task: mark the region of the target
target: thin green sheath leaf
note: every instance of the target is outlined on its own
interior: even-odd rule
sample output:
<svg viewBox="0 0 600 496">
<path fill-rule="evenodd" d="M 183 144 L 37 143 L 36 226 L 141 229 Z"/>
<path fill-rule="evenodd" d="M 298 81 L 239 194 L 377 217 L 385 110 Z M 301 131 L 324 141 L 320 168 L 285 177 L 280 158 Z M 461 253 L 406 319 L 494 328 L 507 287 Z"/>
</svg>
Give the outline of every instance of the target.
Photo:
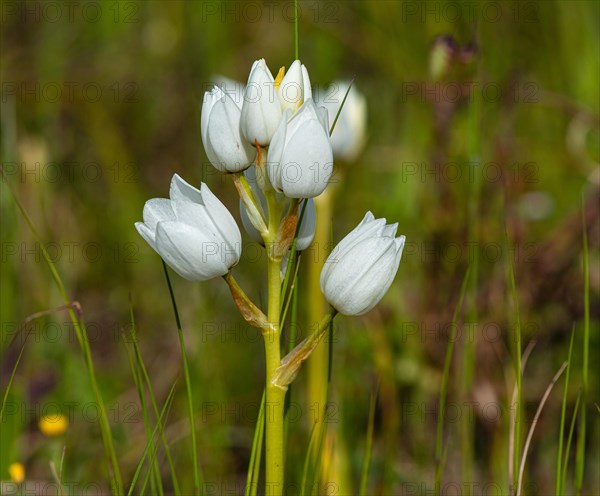
<svg viewBox="0 0 600 496">
<path fill-rule="evenodd" d="M 378 389 L 378 385 L 373 393 L 372 392 L 369 411 L 368 426 L 366 440 L 365 454 L 362 467 L 361 474 L 359 496 L 367 496 L 368 477 L 371 463 L 373 444 L 374 423 Z"/>
<path fill-rule="evenodd" d="M 556 494 L 563 494 L 564 482 L 562 479 L 563 441 L 566 418 L 566 414 L 569 382 L 575 331 L 575 327 L 573 326 L 570 342 L 567 363 L 565 382 L 561 412 L 557 457 L 556 481 L 555 488 Z"/>
<path fill-rule="evenodd" d="M 182 355 L 182 359 L 184 371 L 188 404 L 188 413 L 191 431 L 192 457 L 195 490 L 195 494 L 200 495 L 200 486 L 201 488 L 198 460 L 196 434 L 192 390 L 186 347 L 182 329 L 181 323 L 174 293 L 169 276 L 166 263 L 161 259 L 170 295 L 174 313 Z"/>
<path fill-rule="evenodd" d="M 575 477 L 575 490 L 578 495 L 582 494 L 583 487 L 585 460 L 586 428 L 587 395 L 588 391 L 589 351 L 590 310 L 589 287 L 589 257 L 585 209 L 582 208 L 583 253 L 584 304 L 583 362 L 582 369 L 582 393 L 580 423 L 578 432 Z"/>
<path fill-rule="evenodd" d="M 246 485 L 244 495 L 247 496 L 256 496 L 257 492 L 260 473 L 260 469 L 262 457 L 262 450 L 264 437 L 265 421 L 265 404 L 266 396 L 264 390 L 263 393 L 260 407 L 254 434 L 253 442 L 249 464 Z"/>
<path fill-rule="evenodd" d="M 454 346 L 456 340 L 457 326 L 458 321 L 469 279 L 471 267 L 469 267 L 466 272 L 462 284 L 457 303 L 455 307 L 452 321 L 451 334 L 447 347 L 440 389 L 436 437 L 436 447 L 435 456 L 437 461 L 437 465 L 435 479 L 435 494 L 440 494 L 441 482 L 441 476 L 443 472 L 444 464 L 442 454 L 442 443 L 445 407 L 447 391 Z"/>
<path fill-rule="evenodd" d="M 128 496 L 132 496 L 136 484 L 145 461 L 147 456 L 153 445 L 153 440 L 158 432 L 163 426 L 163 419 L 170 408 L 174 395 L 176 384 L 176 380 L 171 389 L 161 412 L 160 416 L 154 429 L 150 440 L 147 444 L 140 460 L 138 464 L 128 492 Z"/>
<path fill-rule="evenodd" d="M 349 85 L 341 104 L 339 109 L 332 124 L 330 128 L 329 134 L 331 136 L 334 130 L 344 105 L 354 82 L 354 79 L 352 79 Z"/>
</svg>

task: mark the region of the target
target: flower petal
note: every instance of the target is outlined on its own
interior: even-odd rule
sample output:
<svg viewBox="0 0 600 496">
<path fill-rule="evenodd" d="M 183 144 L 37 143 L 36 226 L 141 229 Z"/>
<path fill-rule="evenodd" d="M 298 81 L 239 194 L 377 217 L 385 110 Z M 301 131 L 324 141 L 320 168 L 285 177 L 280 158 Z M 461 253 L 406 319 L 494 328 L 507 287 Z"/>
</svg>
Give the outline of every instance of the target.
<svg viewBox="0 0 600 496">
<path fill-rule="evenodd" d="M 282 80 L 280 85 L 277 91 L 280 103 L 283 110 L 289 109 L 294 112 L 298 107 L 299 103 L 303 101 L 304 97 L 304 87 L 302 66 L 299 60 L 295 60 L 292 64 Z"/>
<path fill-rule="evenodd" d="M 374 307 L 388 290 L 397 272 L 395 244 L 392 240 L 381 238 L 372 238 L 364 240 L 348 251 L 344 257 L 339 260 L 332 269 L 330 275 L 325 280 L 321 280 L 322 291 L 327 299 L 337 310 L 346 315 L 361 315 Z"/>
<path fill-rule="evenodd" d="M 282 110 L 275 88 L 273 77 L 262 58 L 253 64 L 245 91 L 240 123 L 242 134 L 247 141 L 252 144 L 256 142 L 262 146 L 268 146 L 281 118 Z"/>
<path fill-rule="evenodd" d="M 170 200 L 161 198 L 155 198 L 147 201 L 144 206 L 143 211 L 143 218 L 144 222 L 150 230 L 155 231 L 158 221 L 175 220 L 175 215 Z"/>
<path fill-rule="evenodd" d="M 291 198 L 302 198 L 319 196 L 325 189 L 333 172 L 333 156 L 328 136 L 324 132 L 318 119 L 312 119 L 304 122 L 288 140 L 281 159 L 281 185 L 285 195 Z M 289 133 L 292 132 L 290 123 Z"/>
<path fill-rule="evenodd" d="M 257 156 L 257 150 L 242 138 L 240 131 L 240 123 L 241 111 L 227 94 L 223 94 L 223 98 L 216 103 L 212 109 L 208 123 L 207 142 L 215 156 L 211 162 L 220 172 L 239 172 L 249 167 Z"/>
<path fill-rule="evenodd" d="M 229 268 L 223 257 L 221 244 L 214 240 L 209 240 L 198 230 L 184 223 L 175 221 L 159 222 L 157 227 L 156 238 L 157 250 L 165 262 L 184 278 L 193 281 L 203 281 L 224 275 L 228 272 Z"/>
<path fill-rule="evenodd" d="M 155 230 L 150 229 L 147 225 L 142 222 L 136 222 L 135 225 L 136 228 L 139 233 L 150 246 L 156 251 Z"/>
<path fill-rule="evenodd" d="M 204 204 L 200 190 L 192 186 L 184 180 L 177 174 L 174 174 L 171 182 L 169 196 L 175 202 L 190 202 Z"/>
<path fill-rule="evenodd" d="M 383 231 L 385 227 L 385 219 L 375 219 L 372 213 L 369 211 L 357 226 L 339 242 L 330 254 L 325 262 L 321 275 L 321 281 L 329 275 L 329 271 L 334 267 L 335 263 L 345 256 L 349 250 L 362 241 L 372 237 L 378 237 Z"/>
</svg>

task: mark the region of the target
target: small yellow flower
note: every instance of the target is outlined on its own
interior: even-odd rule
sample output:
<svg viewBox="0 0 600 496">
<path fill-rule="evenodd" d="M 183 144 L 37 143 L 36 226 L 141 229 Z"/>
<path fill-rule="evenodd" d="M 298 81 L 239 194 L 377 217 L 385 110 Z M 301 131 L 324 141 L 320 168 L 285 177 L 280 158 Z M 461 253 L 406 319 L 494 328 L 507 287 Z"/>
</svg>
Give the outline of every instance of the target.
<svg viewBox="0 0 600 496">
<path fill-rule="evenodd" d="M 23 482 L 25 478 L 25 468 L 23 464 L 17 462 L 11 464 L 8 469 L 11 480 L 16 483 L 19 484 Z"/>
<path fill-rule="evenodd" d="M 48 437 L 54 437 L 62 435 L 67 429 L 69 425 L 69 422 L 67 417 L 61 414 L 55 414 L 51 415 L 46 415 L 41 418 L 38 423 L 38 427 L 43 434 Z"/>
</svg>

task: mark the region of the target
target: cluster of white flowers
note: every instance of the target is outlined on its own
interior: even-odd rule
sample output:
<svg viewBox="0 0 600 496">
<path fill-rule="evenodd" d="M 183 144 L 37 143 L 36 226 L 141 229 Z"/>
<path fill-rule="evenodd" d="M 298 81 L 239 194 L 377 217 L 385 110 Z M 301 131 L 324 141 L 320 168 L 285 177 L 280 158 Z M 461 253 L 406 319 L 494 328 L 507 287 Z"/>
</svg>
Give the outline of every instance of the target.
<svg viewBox="0 0 600 496">
<path fill-rule="evenodd" d="M 234 175 L 241 196 L 240 209 L 242 224 L 251 238 L 262 243 L 281 241 L 270 229 L 284 225 L 284 219 L 294 207 L 297 216 L 305 201 L 304 216 L 297 234 L 297 250 L 306 249 L 312 241 L 316 222 L 316 213 L 312 198 L 323 193 L 332 176 L 334 151 L 329 125 L 340 108 L 327 108 L 315 102 L 307 69 L 299 60 L 294 61 L 287 72 L 282 68 L 274 79 L 263 58 L 253 63 L 246 86 L 236 85 L 233 92 L 218 86 L 205 94 L 201 116 L 201 137 L 208 159 L 217 170 Z M 227 275 L 240 258 L 242 243 L 239 229 L 232 215 L 203 183 L 198 190 L 175 174 L 171 184 L 170 199 L 149 199 L 143 210 L 143 222 L 136 223 L 136 228 L 153 249 L 180 275 L 188 280 L 201 281 Z M 404 243 L 404 236 L 395 238 L 397 225 L 386 226 L 386 219 L 375 219 L 369 211 L 363 220 L 331 253 L 321 275 L 321 288 L 327 301 L 342 314 L 355 315 L 365 313 L 379 302 L 390 286 L 397 271 Z M 349 98 L 350 120 L 345 126 L 361 126 L 355 117 L 357 112 L 364 114 L 364 102 L 356 95 Z M 267 197 L 278 205 L 276 222 L 270 222 Z M 289 243 L 283 243 L 284 251 L 270 251 L 270 257 L 279 260 L 286 258 Z M 349 142 L 345 146 L 354 157 L 362 143 Z"/>
</svg>

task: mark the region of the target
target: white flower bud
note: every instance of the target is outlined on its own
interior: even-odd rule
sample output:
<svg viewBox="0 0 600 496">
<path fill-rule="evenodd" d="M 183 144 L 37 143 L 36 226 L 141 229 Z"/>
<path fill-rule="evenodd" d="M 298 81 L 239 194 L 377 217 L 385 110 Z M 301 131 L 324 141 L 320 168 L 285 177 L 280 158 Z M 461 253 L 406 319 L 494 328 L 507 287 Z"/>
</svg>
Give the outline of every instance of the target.
<svg viewBox="0 0 600 496">
<path fill-rule="evenodd" d="M 215 86 L 211 92 L 206 91 L 201 116 L 201 135 L 206 153 L 213 166 L 222 172 L 238 172 L 247 168 L 253 163 L 257 153 L 256 149 L 243 139 L 240 132 L 240 124 L 241 110 L 234 100 L 219 87 Z"/>
<path fill-rule="evenodd" d="M 293 112 L 297 110 L 304 101 L 312 97 L 312 93 L 309 76 L 305 66 L 301 64 L 299 60 L 295 60 L 292 64 L 282 80 L 278 89 L 278 94 L 282 110 L 290 109 Z"/>
<path fill-rule="evenodd" d="M 292 115 L 290 110 L 286 110 L 279 126 L 273 137 L 267 158 L 268 174 L 274 188 L 290 198 L 310 198 L 318 196 L 325 190 L 333 171 L 333 157 L 331 145 L 329 138 L 327 113 L 324 108 L 317 108 L 313 100 L 309 99 Z"/>
<path fill-rule="evenodd" d="M 241 133 L 251 145 L 257 143 L 261 146 L 268 146 L 280 122 L 282 113 L 280 101 L 276 93 L 273 76 L 266 65 L 264 58 L 253 63 L 245 91 L 241 114 Z"/>
<path fill-rule="evenodd" d="M 326 261 L 320 277 L 321 290 L 329 303 L 343 315 L 361 315 L 372 309 L 383 297 L 388 290 L 397 272 L 405 241 L 405 236 L 395 237 L 398 224 L 386 225 L 386 219 L 375 219 L 371 212 L 367 212 L 360 224 L 343 239 L 333 250 Z"/>
<path fill-rule="evenodd" d="M 190 185 L 176 174 L 172 178 L 170 190 L 170 199 L 155 198 L 146 202 L 143 212 L 143 222 L 138 222 L 134 225 L 140 234 L 163 259 L 171 267 L 180 275 L 186 279 L 194 281 L 204 281 L 227 274 L 232 266 L 238 263 L 241 253 L 241 236 L 238 226 L 228 210 L 209 189 L 205 184 L 201 184 L 200 190 Z"/>
</svg>

